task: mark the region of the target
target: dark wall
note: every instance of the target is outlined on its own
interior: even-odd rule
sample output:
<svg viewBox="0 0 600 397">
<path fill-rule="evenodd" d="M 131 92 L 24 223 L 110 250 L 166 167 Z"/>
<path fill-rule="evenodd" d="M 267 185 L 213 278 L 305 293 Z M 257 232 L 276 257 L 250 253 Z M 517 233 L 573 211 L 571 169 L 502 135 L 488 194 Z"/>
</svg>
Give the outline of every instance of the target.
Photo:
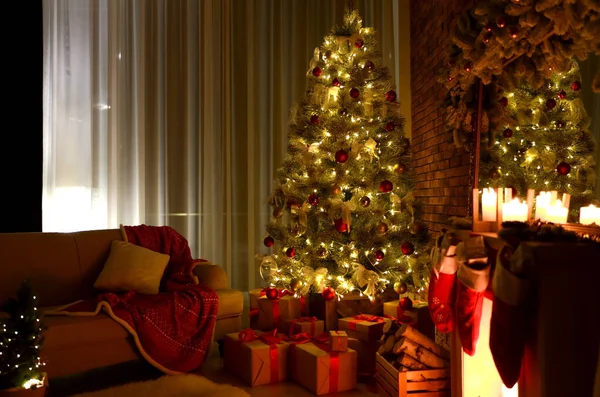
<svg viewBox="0 0 600 397">
<path fill-rule="evenodd" d="M 42 1 L 16 1 L 3 3 L 3 14 L 7 20 L 2 24 L 2 45 L 0 50 L 2 54 L 2 126 L 0 134 L 0 233 L 41 231 L 42 223 L 42 130 L 42 89 L 43 79 L 42 75 L 43 55 Z"/>
</svg>

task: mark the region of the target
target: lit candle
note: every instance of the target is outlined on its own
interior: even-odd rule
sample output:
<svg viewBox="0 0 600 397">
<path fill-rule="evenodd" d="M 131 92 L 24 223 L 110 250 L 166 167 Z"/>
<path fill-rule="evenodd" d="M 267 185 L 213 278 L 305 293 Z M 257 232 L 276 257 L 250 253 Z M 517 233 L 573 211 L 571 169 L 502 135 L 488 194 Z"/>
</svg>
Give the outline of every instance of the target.
<svg viewBox="0 0 600 397">
<path fill-rule="evenodd" d="M 549 192 L 541 191 L 536 198 L 535 203 L 536 201 L 535 219 L 539 219 L 541 221 L 546 221 L 546 209 L 550 204 L 551 193 Z"/>
<path fill-rule="evenodd" d="M 590 225 L 595 223 L 598 226 L 600 226 L 600 208 L 596 207 L 592 204 L 587 207 L 581 207 L 580 212 L 580 223 L 586 225 Z"/>
<path fill-rule="evenodd" d="M 515 221 L 526 222 L 527 220 L 528 207 L 526 203 L 522 203 L 517 197 L 509 202 L 502 204 L 502 213 L 504 222 L 511 221 Z"/>
<path fill-rule="evenodd" d="M 560 200 L 556 200 L 555 205 L 549 205 L 546 209 L 546 221 L 558 224 L 563 224 L 567 222 L 568 208 L 565 208 Z"/>
<path fill-rule="evenodd" d="M 492 221 L 490 222 L 496 221 L 497 203 L 497 194 L 495 190 L 491 188 L 484 188 L 482 194 L 482 221 Z"/>
</svg>

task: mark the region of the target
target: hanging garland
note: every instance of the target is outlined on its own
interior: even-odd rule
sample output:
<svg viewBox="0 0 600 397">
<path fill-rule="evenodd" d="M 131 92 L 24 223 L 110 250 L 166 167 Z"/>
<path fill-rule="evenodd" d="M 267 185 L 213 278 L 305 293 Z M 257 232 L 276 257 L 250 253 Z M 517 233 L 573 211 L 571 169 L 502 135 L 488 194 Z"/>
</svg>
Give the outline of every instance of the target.
<svg viewBox="0 0 600 397">
<path fill-rule="evenodd" d="M 472 150 L 476 126 L 478 102 L 474 85 L 480 81 L 484 84 L 480 132 L 482 145 L 488 143 L 502 125 L 511 124 L 510 115 L 505 110 L 510 100 L 502 93 L 511 90 L 525 82 L 534 89 L 538 88 L 555 73 L 566 73 L 571 67 L 573 57 L 584 61 L 590 53 L 600 54 L 600 3 L 596 0 L 491 0 L 479 2 L 474 8 L 463 13 L 459 18 L 453 34 L 453 44 L 448 62 L 440 71 L 438 80 L 449 90 L 446 99 L 447 111 L 447 127 L 452 132 L 455 146 Z M 597 71 L 591 84 L 595 92 L 600 92 L 600 71 Z"/>
</svg>

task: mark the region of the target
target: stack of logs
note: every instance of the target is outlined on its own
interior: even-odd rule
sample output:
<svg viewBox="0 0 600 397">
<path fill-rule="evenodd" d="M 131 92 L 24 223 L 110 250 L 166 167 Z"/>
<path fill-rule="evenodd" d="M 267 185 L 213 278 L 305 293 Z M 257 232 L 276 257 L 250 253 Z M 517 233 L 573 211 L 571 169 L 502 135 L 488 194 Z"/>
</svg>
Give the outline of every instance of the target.
<svg viewBox="0 0 600 397">
<path fill-rule="evenodd" d="M 381 338 L 382 344 L 377 352 L 391 363 L 400 371 L 404 371 L 430 369 L 436 369 L 449 367 L 449 361 L 450 353 L 446 350 L 438 345 L 432 340 L 408 324 L 399 324 L 388 320 L 384 329 L 384 333 Z"/>
</svg>

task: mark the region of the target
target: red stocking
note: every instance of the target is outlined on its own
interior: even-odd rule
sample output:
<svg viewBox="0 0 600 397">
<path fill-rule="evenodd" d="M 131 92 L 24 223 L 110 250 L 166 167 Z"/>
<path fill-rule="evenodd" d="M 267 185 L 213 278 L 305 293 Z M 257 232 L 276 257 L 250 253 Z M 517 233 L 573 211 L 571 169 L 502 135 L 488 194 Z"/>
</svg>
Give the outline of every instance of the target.
<svg viewBox="0 0 600 397">
<path fill-rule="evenodd" d="M 456 274 L 458 267 L 458 262 L 455 255 L 456 246 L 450 244 L 446 233 L 443 238 L 438 238 L 438 244 L 432 250 L 431 257 L 432 265 L 428 296 L 428 305 L 431 317 L 436 328 L 443 333 L 448 333 L 454 330 L 454 303 L 456 279 Z"/>
<path fill-rule="evenodd" d="M 457 255 L 462 263 L 457 272 L 456 318 L 458 331 L 462 346 L 465 353 L 471 356 L 475 354 L 476 345 L 479 337 L 480 325 L 484 296 L 489 282 L 490 266 L 488 263 L 484 242 L 482 236 L 476 236 L 465 241 L 457 246 Z"/>
<path fill-rule="evenodd" d="M 524 351 L 528 319 L 526 304 L 530 287 L 530 281 L 520 278 L 510 271 L 508 260 L 512 251 L 509 246 L 505 246 L 499 253 L 492 282 L 494 295 L 490 329 L 490 349 L 497 369 L 505 386 L 509 388 L 513 387 L 518 380 L 520 372 L 522 358 Z"/>
</svg>

